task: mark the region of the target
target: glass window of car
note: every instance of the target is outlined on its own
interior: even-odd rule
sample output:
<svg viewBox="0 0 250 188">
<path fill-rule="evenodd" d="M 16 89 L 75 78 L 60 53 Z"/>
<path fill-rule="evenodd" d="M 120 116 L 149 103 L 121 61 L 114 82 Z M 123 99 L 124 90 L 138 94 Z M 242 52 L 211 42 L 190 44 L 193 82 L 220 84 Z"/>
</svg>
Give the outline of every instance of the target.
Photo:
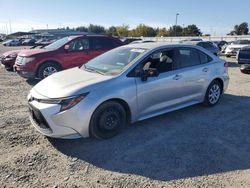
<svg viewBox="0 0 250 188">
<path fill-rule="evenodd" d="M 208 63 L 212 61 L 212 58 L 206 54 L 200 51 L 196 51 L 199 53 L 200 61 L 200 63 L 203 64 Z"/>
<path fill-rule="evenodd" d="M 184 68 L 193 66 L 201 64 L 200 63 L 200 58 L 198 53 L 196 49 L 190 48 L 177 48 L 176 51 L 176 56 L 175 58 L 178 63 L 178 68 Z"/>
<path fill-rule="evenodd" d="M 69 43 L 69 47 L 68 51 L 79 51 L 88 50 L 89 48 L 89 40 L 86 38 L 78 38 L 80 39 L 73 40 L 73 41 Z"/>
<path fill-rule="evenodd" d="M 94 72 L 107 75 L 115 75 L 119 74 L 125 70 L 131 62 L 132 62 L 143 53 L 147 50 L 139 48 L 124 47 L 120 47 L 107 52 L 91 60 L 87 63 L 81 67 L 83 69 L 87 71 Z"/>
<path fill-rule="evenodd" d="M 99 38 L 93 38 L 89 39 L 91 40 L 91 48 L 94 49 L 110 49 L 116 47 L 115 43 L 111 39 L 102 37 L 97 37 Z"/>
<path fill-rule="evenodd" d="M 65 37 L 61 39 L 60 39 L 45 47 L 43 48 L 49 50 L 54 50 L 59 48 L 66 44 L 70 39 L 68 38 L 70 37 Z"/>
<path fill-rule="evenodd" d="M 142 69 L 145 70 L 150 69 L 148 68 L 153 68 L 157 69 L 159 73 L 163 73 L 165 72 L 172 71 L 174 68 L 174 61 L 175 63 L 174 56 L 174 49 L 169 49 L 167 50 L 159 51 L 154 53 L 144 60 Z"/>
</svg>

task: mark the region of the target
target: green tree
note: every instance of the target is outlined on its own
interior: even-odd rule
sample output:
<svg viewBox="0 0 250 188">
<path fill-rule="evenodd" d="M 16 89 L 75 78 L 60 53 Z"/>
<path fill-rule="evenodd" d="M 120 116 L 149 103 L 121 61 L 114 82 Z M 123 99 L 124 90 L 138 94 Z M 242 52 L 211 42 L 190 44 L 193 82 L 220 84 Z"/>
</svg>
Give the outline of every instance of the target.
<svg viewBox="0 0 250 188">
<path fill-rule="evenodd" d="M 110 26 L 112 27 L 109 27 L 106 31 L 107 34 L 113 36 L 118 36 L 117 30 L 115 26 Z"/>
<path fill-rule="evenodd" d="M 97 33 L 105 33 L 105 28 L 104 27 L 100 25 L 96 25 L 90 24 L 88 27 L 88 32 Z"/>
<path fill-rule="evenodd" d="M 77 26 L 75 30 L 81 32 L 88 32 L 88 28 L 84 26 L 79 26 L 78 28 Z"/>
<path fill-rule="evenodd" d="M 170 35 L 169 30 L 168 30 L 165 28 L 157 28 L 156 31 L 157 35 L 155 36 L 160 37 L 166 37 Z"/>
<path fill-rule="evenodd" d="M 228 35 L 247 35 L 249 31 L 248 24 L 247 22 L 244 22 L 239 25 L 235 25 L 234 27 L 234 30 L 229 33 Z"/>
<path fill-rule="evenodd" d="M 183 28 L 182 27 L 178 25 L 177 26 L 173 25 L 175 26 L 170 27 L 169 32 L 169 36 L 182 36 L 183 34 Z"/>
<path fill-rule="evenodd" d="M 145 24 L 141 24 L 139 25 L 134 29 L 130 31 L 129 35 L 135 37 L 141 37 L 139 36 L 148 37 L 154 37 L 156 36 L 156 32 L 155 29 L 149 26 L 143 25 Z"/>
<path fill-rule="evenodd" d="M 183 28 L 183 35 L 186 36 L 198 36 L 202 35 L 202 34 L 199 28 L 194 24 L 190 25 L 186 26 L 188 27 Z"/>
<path fill-rule="evenodd" d="M 129 32 L 129 26 L 127 25 L 123 25 L 121 26 L 117 26 L 116 29 L 118 36 L 123 37 L 127 37 Z"/>
</svg>

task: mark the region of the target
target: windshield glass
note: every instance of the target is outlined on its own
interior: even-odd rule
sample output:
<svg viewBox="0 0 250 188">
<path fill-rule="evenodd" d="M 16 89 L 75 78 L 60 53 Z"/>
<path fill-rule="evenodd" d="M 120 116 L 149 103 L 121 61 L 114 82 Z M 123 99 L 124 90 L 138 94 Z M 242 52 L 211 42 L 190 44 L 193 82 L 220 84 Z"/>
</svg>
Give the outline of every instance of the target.
<svg viewBox="0 0 250 188">
<path fill-rule="evenodd" d="M 53 50 L 57 49 L 66 44 L 69 40 L 69 38 L 68 37 L 64 37 L 64 38 L 58 40 L 43 48 L 49 50 Z"/>
<path fill-rule="evenodd" d="M 89 61 L 89 62 L 81 67 L 81 69 L 83 69 L 87 71 L 96 72 L 101 74 L 110 75 L 116 75 L 122 72 L 128 64 L 129 64 L 136 58 L 144 52 L 147 50 L 139 48 L 124 47 L 120 47 L 110 51 Z"/>
</svg>

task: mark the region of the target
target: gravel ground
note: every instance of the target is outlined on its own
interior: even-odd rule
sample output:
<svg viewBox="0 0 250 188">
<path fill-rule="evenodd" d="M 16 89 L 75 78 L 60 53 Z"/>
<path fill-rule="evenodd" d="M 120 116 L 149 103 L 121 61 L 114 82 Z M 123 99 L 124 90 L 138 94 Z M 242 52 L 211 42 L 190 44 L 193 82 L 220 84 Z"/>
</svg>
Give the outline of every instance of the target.
<svg viewBox="0 0 250 188">
<path fill-rule="evenodd" d="M 48 139 L 41 135 L 30 125 L 26 103 L 26 97 L 34 82 L 27 81 L 14 73 L 5 71 L 1 66 L 0 71 L 0 187 L 112 187 L 250 187 L 250 118 L 249 114 L 250 108 L 250 75 L 241 74 L 235 63 L 230 63 L 229 73 L 231 78 L 229 88 L 218 105 L 212 108 L 208 108 L 201 105 L 197 105 L 181 110 L 143 121 L 132 125 L 119 135 L 109 140 L 80 139 L 74 140 L 58 140 Z M 0 53 L 11 48 L 0 47 Z"/>
</svg>

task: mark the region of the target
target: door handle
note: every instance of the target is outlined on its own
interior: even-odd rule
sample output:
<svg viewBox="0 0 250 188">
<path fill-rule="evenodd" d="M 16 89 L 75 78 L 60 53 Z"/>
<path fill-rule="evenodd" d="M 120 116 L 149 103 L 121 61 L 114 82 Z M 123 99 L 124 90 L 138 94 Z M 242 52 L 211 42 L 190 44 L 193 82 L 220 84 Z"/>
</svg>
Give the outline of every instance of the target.
<svg viewBox="0 0 250 188">
<path fill-rule="evenodd" d="M 208 72 L 209 69 L 207 68 L 203 68 L 202 71 L 204 72 Z"/>
<path fill-rule="evenodd" d="M 178 80 L 182 78 L 182 76 L 178 74 L 173 77 L 174 80 Z"/>
</svg>

